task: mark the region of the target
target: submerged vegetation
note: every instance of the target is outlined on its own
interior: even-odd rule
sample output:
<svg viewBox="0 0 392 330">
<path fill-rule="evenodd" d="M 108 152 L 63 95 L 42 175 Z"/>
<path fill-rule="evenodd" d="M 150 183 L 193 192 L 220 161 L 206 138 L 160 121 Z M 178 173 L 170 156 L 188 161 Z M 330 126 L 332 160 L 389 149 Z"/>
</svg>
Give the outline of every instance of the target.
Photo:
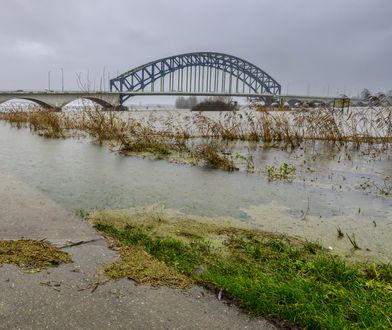
<svg viewBox="0 0 392 330">
<path fill-rule="evenodd" d="M 367 179 L 359 185 L 359 189 L 363 190 L 364 191 L 387 197 L 392 195 L 392 177 L 390 176 L 386 176 L 383 181 L 382 184 L 377 184 L 369 179 Z"/>
<path fill-rule="evenodd" d="M 47 242 L 43 241 L 27 240 L 7 240 L 5 241 L 0 241 L 0 264 L 14 264 L 25 269 L 30 269 L 38 271 L 45 268 L 58 265 L 61 263 L 67 263 L 71 261 L 69 254 L 56 248 Z"/>
<path fill-rule="evenodd" d="M 391 157 L 392 131 L 392 107 L 353 108 L 346 110 L 327 108 L 269 112 L 261 111 L 245 111 L 214 113 L 191 112 L 183 113 L 168 112 L 163 113 L 148 112 L 147 116 L 141 113 L 105 111 L 95 108 L 85 108 L 79 111 L 54 112 L 39 108 L 32 108 L 25 111 L 18 109 L 0 112 L 0 119 L 17 128 L 27 127 L 38 134 L 51 138 L 90 137 L 97 143 L 106 145 L 112 150 L 124 155 L 162 159 L 173 162 L 229 171 L 239 170 L 260 176 L 264 175 L 269 182 L 280 181 L 287 183 L 302 182 L 307 185 L 328 187 L 341 190 L 352 189 L 385 198 L 392 198 L 392 181 L 389 175 L 373 175 L 364 173 L 354 179 L 345 177 L 341 179 L 333 173 L 322 173 L 317 171 L 319 164 L 327 159 L 336 161 L 334 167 L 338 168 L 347 163 L 369 162 L 377 159 L 389 161 Z M 283 152 L 283 157 L 269 159 L 265 149 L 271 155 Z M 350 171 L 359 173 L 358 165 L 351 167 Z"/>
<path fill-rule="evenodd" d="M 276 181 L 280 180 L 287 181 L 292 181 L 296 171 L 296 168 L 292 165 L 286 164 L 288 163 L 284 163 L 278 167 L 271 165 L 273 166 L 267 166 L 266 171 L 265 171 L 269 181 Z"/>
<path fill-rule="evenodd" d="M 185 287 L 192 282 L 216 289 L 220 296 L 229 297 L 253 314 L 286 320 L 305 328 L 323 329 L 369 328 L 376 329 L 390 328 L 392 311 L 392 269 L 391 265 L 361 264 L 349 264 L 341 258 L 330 254 L 317 243 L 303 241 L 283 235 L 274 234 L 251 229 L 205 223 L 179 217 L 170 217 L 159 214 L 132 214 L 124 212 L 101 212 L 92 215 L 90 219 L 98 229 L 110 238 L 113 245 L 119 246 L 122 258 L 119 262 L 105 267 L 105 274 L 112 278 L 128 277 L 144 283 Z"/>
<path fill-rule="evenodd" d="M 200 112 L 195 112 L 181 121 L 169 114 L 163 121 L 151 114 L 147 119 L 138 120 L 115 112 L 103 112 L 96 108 L 86 109 L 78 113 L 58 112 L 43 109 L 24 111 L 15 110 L 0 112 L 0 120 L 8 121 L 16 127 L 28 126 L 32 130 L 47 137 L 60 138 L 84 132 L 96 139 L 100 143 L 109 142 L 117 147 L 124 153 L 148 153 L 159 156 L 167 156 L 173 153 L 180 152 L 198 157 L 198 152 L 203 153 L 207 150 L 205 146 L 193 148 L 189 142 L 199 141 L 203 145 L 206 139 L 214 139 L 218 142 L 235 140 L 273 144 L 291 149 L 299 147 L 304 141 L 327 141 L 337 145 L 349 143 L 357 148 L 364 144 L 368 145 L 389 146 L 392 141 L 392 107 L 368 107 L 366 108 L 353 108 L 344 110 L 329 108 L 307 109 L 291 111 L 259 112 L 255 111 L 241 112 L 224 112 L 217 118 L 209 116 Z M 206 165 L 214 167 L 214 162 L 205 161 Z M 226 164 L 221 168 L 229 170 L 234 169 Z M 226 158 L 224 154 L 220 153 L 220 157 Z M 218 152 L 219 148 L 215 148 L 214 152 Z"/>
<path fill-rule="evenodd" d="M 123 116 L 119 113 L 113 112 L 103 112 L 96 108 L 87 108 L 78 113 L 58 112 L 37 108 L 27 111 L 16 109 L 0 112 L 0 119 L 8 121 L 18 128 L 27 125 L 32 129 L 50 137 L 64 137 L 64 130 L 81 130 L 90 134 L 99 141 L 110 140 L 119 140 L 123 136 L 128 134 L 169 136 L 173 138 L 217 138 L 225 140 L 236 140 L 274 142 L 282 142 L 291 147 L 295 147 L 301 142 L 307 140 L 324 140 L 334 142 L 351 142 L 359 145 L 365 143 L 392 143 L 392 107 L 367 107 L 365 108 L 353 108 L 344 110 L 329 108 L 305 109 L 301 110 L 261 112 L 254 111 L 248 112 L 225 112 L 218 118 L 210 117 L 200 112 L 196 112 L 187 118 L 187 122 L 179 122 L 171 114 L 163 122 L 152 115 L 146 120 L 137 120 Z"/>
<path fill-rule="evenodd" d="M 207 166 L 213 168 L 220 168 L 229 171 L 239 170 L 234 164 L 234 161 L 226 155 L 219 152 L 219 146 L 213 143 L 205 143 L 198 146 L 192 150 L 192 154 L 196 161 L 203 162 Z"/>
</svg>

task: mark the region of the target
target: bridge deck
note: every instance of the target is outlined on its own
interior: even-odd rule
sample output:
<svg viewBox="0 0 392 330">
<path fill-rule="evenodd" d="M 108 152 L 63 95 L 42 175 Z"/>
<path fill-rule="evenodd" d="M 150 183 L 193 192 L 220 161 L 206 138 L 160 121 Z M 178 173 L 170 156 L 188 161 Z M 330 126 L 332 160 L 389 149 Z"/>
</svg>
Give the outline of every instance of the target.
<svg viewBox="0 0 392 330">
<path fill-rule="evenodd" d="M 120 92 L 98 91 L 41 91 L 35 90 L 33 91 L 0 91 L 0 97 L 6 97 L 12 99 L 27 99 L 42 96 L 50 97 L 67 96 L 72 96 L 76 98 L 114 97 L 118 97 L 122 95 L 137 96 L 203 96 L 207 97 L 218 96 L 233 97 L 256 98 L 267 98 L 288 100 L 297 99 L 295 100 L 306 101 L 315 100 L 327 102 L 340 98 L 336 96 L 301 95 L 289 94 L 284 94 L 278 95 L 263 93 L 265 94 L 245 93 L 233 93 L 211 92 L 181 92 L 173 91 L 167 92 L 145 91 L 132 92 L 128 91 Z M 348 98 L 353 101 L 359 101 L 359 98 Z"/>
</svg>

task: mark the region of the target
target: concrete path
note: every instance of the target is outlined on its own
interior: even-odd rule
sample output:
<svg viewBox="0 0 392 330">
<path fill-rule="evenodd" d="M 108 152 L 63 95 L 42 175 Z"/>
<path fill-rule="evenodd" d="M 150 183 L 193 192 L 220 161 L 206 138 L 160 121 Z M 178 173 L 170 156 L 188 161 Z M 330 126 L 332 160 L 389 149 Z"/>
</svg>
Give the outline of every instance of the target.
<svg viewBox="0 0 392 330">
<path fill-rule="evenodd" d="M 153 329 L 276 329 L 264 319 L 249 317 L 234 307 L 217 300 L 215 296 L 199 287 L 184 291 L 165 288 L 154 289 L 147 286 L 136 285 L 133 281 L 128 280 L 112 281 L 97 287 L 93 283 L 102 278 L 98 273 L 103 264 L 111 262 L 118 257 L 116 253 L 108 248 L 104 239 L 88 224 L 72 215 L 47 197 L 22 183 L 0 172 L 0 240 L 26 238 L 45 239 L 61 247 L 69 242 L 90 241 L 89 243 L 63 249 L 72 255 L 73 263 L 53 268 L 34 274 L 26 274 L 13 265 L 0 265 L 0 329 Z"/>
</svg>

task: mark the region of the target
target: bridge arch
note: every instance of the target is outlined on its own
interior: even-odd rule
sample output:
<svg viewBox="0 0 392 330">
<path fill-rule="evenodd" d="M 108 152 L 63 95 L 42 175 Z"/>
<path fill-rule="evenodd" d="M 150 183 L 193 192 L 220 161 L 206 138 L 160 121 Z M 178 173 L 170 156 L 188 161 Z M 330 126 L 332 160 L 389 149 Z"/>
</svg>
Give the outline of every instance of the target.
<svg viewBox="0 0 392 330">
<path fill-rule="evenodd" d="M 82 100 L 86 100 L 91 101 L 104 108 L 112 108 L 113 106 L 112 104 L 98 97 L 86 96 L 77 96 L 72 99 L 67 100 L 66 102 L 61 105 L 61 108 L 68 105 L 73 102 L 75 101 Z"/>
<path fill-rule="evenodd" d="M 120 108 L 120 97 L 117 93 L 94 92 L 30 92 L 9 92 L 1 93 L 0 91 L 0 104 L 5 102 L 19 99 L 22 100 L 27 100 L 35 103 L 43 107 L 59 111 L 66 105 L 78 99 L 85 99 L 93 102 L 101 106 L 106 109 L 114 109 L 116 110 Z"/>
<path fill-rule="evenodd" d="M 0 99 L 0 105 L 10 101 L 19 100 L 23 100 L 32 102 L 44 108 L 51 109 L 56 109 L 56 106 L 52 104 L 46 102 L 33 97 L 10 97 L 12 98 Z"/>
<path fill-rule="evenodd" d="M 263 94 L 279 95 L 281 91 L 281 85 L 263 70 L 247 61 L 237 57 L 221 53 L 209 52 L 197 52 L 177 55 L 153 61 L 128 71 L 113 79 L 110 82 L 111 91 L 124 92 L 129 93 L 122 96 L 122 102 L 132 96 L 129 92 L 138 92 L 143 91 L 149 85 L 153 86 L 157 80 L 161 80 L 160 92 L 164 92 L 166 87 L 162 86 L 163 78 L 169 76 L 169 92 L 174 90 L 177 85 L 177 92 L 184 92 L 184 94 L 191 92 L 205 94 L 211 92 L 217 93 L 220 88 L 219 84 L 221 79 L 221 90 L 227 94 L 246 94 L 252 93 L 256 96 Z M 239 81 L 242 85 L 242 93 L 239 90 Z M 186 70 L 186 76 L 184 80 L 184 70 Z M 221 77 L 218 75 L 221 70 Z M 177 79 L 174 78 L 177 72 Z M 244 93 L 246 88 L 248 93 Z M 224 74 L 228 74 L 227 78 Z"/>
</svg>

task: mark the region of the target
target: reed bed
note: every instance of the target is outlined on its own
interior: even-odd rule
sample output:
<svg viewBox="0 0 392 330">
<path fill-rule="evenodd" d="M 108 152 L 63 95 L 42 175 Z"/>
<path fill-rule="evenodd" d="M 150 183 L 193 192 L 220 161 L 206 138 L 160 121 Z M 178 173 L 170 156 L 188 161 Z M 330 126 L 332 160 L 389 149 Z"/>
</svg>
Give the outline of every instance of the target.
<svg viewBox="0 0 392 330">
<path fill-rule="evenodd" d="M 163 117 L 153 113 L 142 119 L 136 119 L 126 113 L 104 112 L 97 108 L 86 108 L 79 112 L 54 112 L 39 108 L 31 108 L 26 111 L 18 109 L 0 112 L 0 119 L 8 122 L 16 128 L 27 127 L 41 135 L 54 138 L 63 138 L 81 132 L 86 133 L 101 144 L 108 141 L 117 146 L 122 153 L 141 153 L 145 152 L 162 156 L 177 152 L 187 152 L 197 162 L 201 162 L 213 167 L 217 164 L 226 169 L 232 168 L 222 163 L 208 160 L 214 153 L 225 160 L 225 156 L 217 146 L 220 141 L 241 141 L 262 142 L 266 145 L 278 143 L 292 149 L 307 141 L 327 141 L 337 144 L 350 144 L 358 148 L 362 145 L 389 147 L 392 140 L 392 107 L 377 107 L 355 108 L 342 110 L 329 108 L 307 109 L 292 111 L 257 111 L 233 112 L 222 112 L 217 116 L 199 112 L 191 113 L 185 117 L 180 114 L 169 113 Z M 191 147 L 189 141 L 200 144 L 212 139 L 216 143 Z"/>
<path fill-rule="evenodd" d="M 358 147 L 364 143 L 392 143 L 392 107 L 386 107 L 371 108 L 356 108 L 349 110 L 345 110 L 326 108 L 279 112 L 236 112 L 226 113 L 218 118 L 211 118 L 201 113 L 195 115 L 194 122 L 200 136 L 218 138 L 226 140 L 261 141 L 268 143 L 273 142 L 281 142 L 293 148 L 306 140 L 321 140 L 339 143 L 352 142 Z"/>
<path fill-rule="evenodd" d="M 64 133 L 66 126 L 66 122 L 64 113 L 57 113 L 49 110 L 43 109 L 39 109 L 37 110 L 33 109 L 30 111 L 18 111 L 0 112 L 0 120 L 8 121 L 13 126 L 17 128 L 28 127 L 32 130 L 37 132 L 41 135 L 48 137 L 56 138 L 65 137 Z"/>
</svg>

